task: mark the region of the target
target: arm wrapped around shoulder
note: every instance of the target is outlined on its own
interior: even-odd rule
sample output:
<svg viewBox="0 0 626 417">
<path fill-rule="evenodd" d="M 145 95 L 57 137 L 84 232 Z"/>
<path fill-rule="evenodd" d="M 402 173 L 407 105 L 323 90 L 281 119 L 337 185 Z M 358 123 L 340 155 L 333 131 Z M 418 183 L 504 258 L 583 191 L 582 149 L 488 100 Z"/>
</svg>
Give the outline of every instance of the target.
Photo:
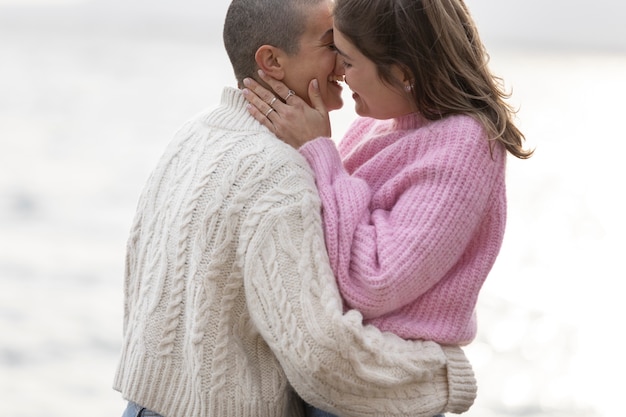
<svg viewBox="0 0 626 417">
<path fill-rule="evenodd" d="M 330 266 L 324 242 L 317 194 L 305 192 L 296 199 L 287 199 L 292 203 L 282 203 L 275 198 L 271 208 L 252 212 L 246 225 L 250 239 L 241 245 L 246 296 L 253 322 L 280 362 L 291 384 L 301 397 L 313 405 L 347 417 L 383 416 L 430 417 L 442 412 L 462 413 L 472 405 L 476 394 L 476 383 L 471 366 L 460 347 L 444 347 L 430 341 L 406 341 L 390 333 L 383 333 L 373 326 L 363 326 L 361 314 L 353 310 L 344 313 L 340 296 Z"/>
</svg>

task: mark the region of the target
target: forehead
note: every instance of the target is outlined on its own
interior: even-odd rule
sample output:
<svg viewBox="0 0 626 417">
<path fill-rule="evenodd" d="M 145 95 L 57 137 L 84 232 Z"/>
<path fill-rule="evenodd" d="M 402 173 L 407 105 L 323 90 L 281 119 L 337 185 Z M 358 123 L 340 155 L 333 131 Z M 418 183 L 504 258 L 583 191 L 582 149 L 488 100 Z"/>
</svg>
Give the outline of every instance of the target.
<svg viewBox="0 0 626 417">
<path fill-rule="evenodd" d="M 309 7 L 305 11 L 306 16 L 305 21 L 306 29 L 302 36 L 302 41 L 316 41 L 326 36 L 332 37 L 333 20 L 332 17 L 332 5 L 330 0 L 320 2 L 316 5 Z"/>
<path fill-rule="evenodd" d="M 345 37 L 342 32 L 335 27 L 333 32 L 334 38 L 334 42 L 338 53 L 343 56 L 353 59 L 357 57 L 362 55 L 358 49 L 347 39 Z"/>
</svg>

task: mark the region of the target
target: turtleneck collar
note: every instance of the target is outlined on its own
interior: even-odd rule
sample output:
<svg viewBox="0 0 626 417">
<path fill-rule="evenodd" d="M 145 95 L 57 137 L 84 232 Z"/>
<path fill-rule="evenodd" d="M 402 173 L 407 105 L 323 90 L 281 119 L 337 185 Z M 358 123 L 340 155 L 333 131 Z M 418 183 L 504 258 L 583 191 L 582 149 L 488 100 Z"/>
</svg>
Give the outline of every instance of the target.
<svg viewBox="0 0 626 417">
<path fill-rule="evenodd" d="M 260 131 L 269 132 L 269 130 L 262 125 L 250 115 L 247 109 L 247 102 L 244 97 L 241 90 L 231 87 L 225 87 L 223 90 L 219 107 L 212 113 L 208 123 L 213 122 L 218 124 L 222 127 L 236 131 Z"/>
<path fill-rule="evenodd" d="M 410 113 L 393 119 L 392 124 L 392 130 L 411 130 L 419 128 L 424 126 L 429 121 L 420 113 L 414 112 L 416 113 Z"/>
</svg>

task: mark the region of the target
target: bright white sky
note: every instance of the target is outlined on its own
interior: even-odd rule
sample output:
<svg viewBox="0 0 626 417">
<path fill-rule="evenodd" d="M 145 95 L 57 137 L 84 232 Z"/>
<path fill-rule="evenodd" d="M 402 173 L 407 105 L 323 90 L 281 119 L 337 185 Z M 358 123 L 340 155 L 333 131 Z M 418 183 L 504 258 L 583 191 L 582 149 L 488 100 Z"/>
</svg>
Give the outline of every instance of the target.
<svg viewBox="0 0 626 417">
<path fill-rule="evenodd" d="M 84 3 L 88 3 L 90 0 L 0 0 L 0 6 L 30 6 L 59 5 L 71 5 Z"/>
</svg>

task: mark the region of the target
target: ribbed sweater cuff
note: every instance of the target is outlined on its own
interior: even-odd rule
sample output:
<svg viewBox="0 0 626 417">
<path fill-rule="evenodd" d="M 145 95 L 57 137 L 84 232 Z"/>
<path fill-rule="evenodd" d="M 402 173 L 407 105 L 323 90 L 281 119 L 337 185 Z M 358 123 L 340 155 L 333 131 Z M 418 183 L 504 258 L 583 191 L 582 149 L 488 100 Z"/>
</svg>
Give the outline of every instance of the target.
<svg viewBox="0 0 626 417">
<path fill-rule="evenodd" d="M 154 359 L 137 353 L 131 354 L 124 353 L 114 379 L 113 388 L 121 393 L 124 399 L 135 402 L 153 411 L 165 416 L 201 416 L 238 417 L 277 417 L 277 410 L 281 410 L 284 406 L 295 407 L 291 402 L 298 400 L 294 395 L 290 403 L 287 390 L 283 391 L 284 397 L 274 397 L 272 402 L 250 396 L 237 395 L 234 390 L 224 389 L 209 398 L 198 398 L 198 393 L 207 392 L 199 385 L 202 381 L 194 381 L 185 373 L 183 369 L 168 361 Z M 299 414 L 291 413 L 291 417 Z"/>
<path fill-rule="evenodd" d="M 474 402 L 477 392 L 476 379 L 471 365 L 462 349 L 458 347 L 448 346 L 441 346 L 447 358 L 448 381 L 449 393 L 447 411 L 457 414 L 460 414 L 468 410 Z"/>
</svg>

